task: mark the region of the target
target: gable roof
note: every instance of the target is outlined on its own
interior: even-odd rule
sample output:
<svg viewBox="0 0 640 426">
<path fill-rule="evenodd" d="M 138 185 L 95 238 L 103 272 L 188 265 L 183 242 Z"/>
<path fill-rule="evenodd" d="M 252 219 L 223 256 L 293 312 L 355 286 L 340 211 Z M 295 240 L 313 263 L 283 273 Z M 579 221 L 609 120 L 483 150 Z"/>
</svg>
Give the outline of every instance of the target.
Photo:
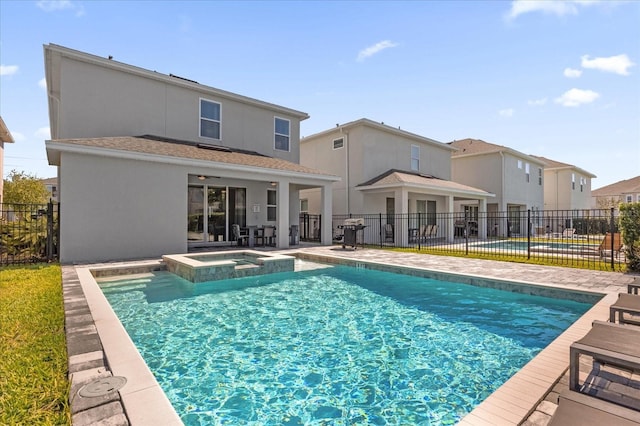
<svg viewBox="0 0 640 426">
<path fill-rule="evenodd" d="M 537 157 L 528 155 L 508 147 L 491 143 L 479 139 L 468 138 L 460 140 L 455 140 L 448 143 L 451 146 L 457 150 L 452 154 L 452 158 L 458 158 L 467 156 L 482 155 L 496 153 L 508 153 L 511 155 L 525 159 L 533 163 L 544 165 L 544 162 Z"/>
<path fill-rule="evenodd" d="M 268 171 L 299 176 L 303 175 L 335 181 L 339 180 L 339 177 L 285 160 L 267 156 L 249 151 L 238 150 L 212 145 L 205 145 L 192 142 L 145 135 L 138 137 L 131 136 L 75 139 L 50 140 L 45 142 L 49 164 L 54 165 L 60 165 L 60 152 L 71 152 L 122 158 L 131 158 L 146 161 L 152 161 L 197 166 L 225 168 L 231 170 L 241 170 L 247 173 L 263 173 Z"/>
<path fill-rule="evenodd" d="M 376 189 L 403 186 L 439 193 L 450 193 L 458 195 L 470 196 L 482 198 L 494 197 L 495 195 L 486 191 L 466 185 L 451 181 L 446 180 L 429 175 L 406 171 L 395 169 L 391 169 L 368 181 L 355 186 L 360 189 Z"/>
<path fill-rule="evenodd" d="M 357 120 L 345 123 L 341 125 L 337 124 L 335 128 L 331 128 L 305 137 L 301 138 L 300 143 L 302 144 L 308 141 L 337 132 L 342 132 L 360 126 L 366 126 L 380 131 L 389 133 L 394 135 L 429 144 L 452 151 L 454 150 L 445 143 L 410 132 L 384 124 L 384 122 L 380 123 L 374 121 L 366 118 L 362 118 Z"/>
<path fill-rule="evenodd" d="M 607 196 L 625 194 L 636 193 L 640 193 L 640 176 L 636 177 L 614 183 L 591 191 L 592 196 Z"/>
<path fill-rule="evenodd" d="M 540 156 L 532 156 L 542 161 L 545 165 L 545 170 L 555 170 L 568 169 L 572 169 L 585 175 L 592 178 L 598 177 L 597 176 L 589 172 L 574 165 L 550 159 Z"/>
</svg>

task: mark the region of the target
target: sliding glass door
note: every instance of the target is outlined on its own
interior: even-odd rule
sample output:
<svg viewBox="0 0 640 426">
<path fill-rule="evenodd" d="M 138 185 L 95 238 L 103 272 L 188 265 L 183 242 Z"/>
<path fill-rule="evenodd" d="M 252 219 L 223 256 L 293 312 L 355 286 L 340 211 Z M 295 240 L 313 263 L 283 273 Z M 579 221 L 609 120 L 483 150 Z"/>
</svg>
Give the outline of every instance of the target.
<svg viewBox="0 0 640 426">
<path fill-rule="evenodd" d="M 188 243 L 208 243 L 229 241 L 232 237 L 230 230 L 232 224 L 238 224 L 242 227 L 246 226 L 246 188 L 240 188 L 201 185 L 189 185 L 188 190 Z"/>
</svg>

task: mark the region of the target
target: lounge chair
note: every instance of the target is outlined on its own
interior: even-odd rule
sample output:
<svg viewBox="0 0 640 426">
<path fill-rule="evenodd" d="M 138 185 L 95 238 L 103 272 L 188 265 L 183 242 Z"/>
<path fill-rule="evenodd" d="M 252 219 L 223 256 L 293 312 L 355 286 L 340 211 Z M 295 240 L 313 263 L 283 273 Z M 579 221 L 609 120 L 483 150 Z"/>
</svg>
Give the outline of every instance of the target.
<svg viewBox="0 0 640 426">
<path fill-rule="evenodd" d="M 560 394 L 558 406 L 548 426 L 601 426 L 605 425 L 628 426 L 640 424 L 640 411 L 634 410 L 624 407 L 577 392 L 569 391 L 565 391 Z"/>
<path fill-rule="evenodd" d="M 640 325 L 640 295 L 632 294 L 620 293 L 618 299 L 614 304 L 610 306 L 610 322 L 615 323 L 617 314 L 618 323 L 625 324 Z M 627 315 L 632 315 L 635 316 L 631 318 Z"/>
<path fill-rule="evenodd" d="M 438 225 L 434 224 L 431 229 L 430 233 L 429 234 L 429 238 L 434 238 L 437 236 L 438 230 Z"/>
<path fill-rule="evenodd" d="M 640 400 L 629 396 L 602 388 L 595 388 L 587 383 L 579 384 L 579 377 L 580 355 L 592 357 L 594 364 L 606 364 L 625 370 L 640 371 L 640 327 L 616 324 L 608 322 L 594 321 L 591 329 L 584 337 L 570 345 L 570 362 L 569 389 L 577 392 L 584 391 L 598 398 L 640 411 Z"/>
<path fill-rule="evenodd" d="M 615 255 L 616 258 L 618 258 L 622 248 L 622 244 L 620 236 L 620 233 L 613 233 L 613 242 L 612 239 L 611 233 L 606 233 L 604 238 L 601 243 L 598 249 L 599 254 L 601 258 L 608 257 Z"/>
<path fill-rule="evenodd" d="M 419 234 L 419 238 L 421 242 L 425 242 L 430 235 L 433 227 L 433 225 L 421 225 Z"/>
<path fill-rule="evenodd" d="M 233 239 L 236 241 L 237 245 L 241 245 L 248 244 L 249 235 L 248 232 L 241 232 L 240 226 L 237 224 L 232 224 L 232 229 Z"/>
</svg>

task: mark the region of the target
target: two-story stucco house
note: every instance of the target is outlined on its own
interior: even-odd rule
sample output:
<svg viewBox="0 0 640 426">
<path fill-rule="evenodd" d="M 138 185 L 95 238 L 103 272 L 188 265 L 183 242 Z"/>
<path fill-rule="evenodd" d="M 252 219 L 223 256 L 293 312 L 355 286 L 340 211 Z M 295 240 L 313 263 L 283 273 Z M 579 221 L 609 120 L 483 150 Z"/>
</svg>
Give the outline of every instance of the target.
<svg viewBox="0 0 640 426">
<path fill-rule="evenodd" d="M 4 203 L 3 202 L 3 181 L 2 176 L 4 176 L 4 143 L 14 143 L 14 140 L 10 132 L 4 122 L 1 116 L 0 118 L 0 204 Z"/>
<path fill-rule="evenodd" d="M 493 194 L 469 185 L 453 182 L 451 178 L 451 152 L 455 150 L 446 144 L 406 131 L 366 119 L 360 119 L 302 138 L 300 156 L 302 165 L 319 169 L 341 177 L 340 181 L 333 183 L 333 213 L 337 215 L 356 215 L 382 213 L 390 221 L 396 214 L 425 213 L 428 220 L 433 221 L 436 213 L 453 213 L 454 204 L 463 200 L 471 200 L 484 212 L 487 201 Z M 308 212 L 319 212 L 321 195 L 317 189 L 301 190 L 301 201 L 308 206 Z M 439 225 L 438 236 L 452 240 L 454 236 L 453 216 L 450 223 Z M 395 244 L 405 244 L 408 237 L 406 233 L 395 233 Z M 486 236 L 486 228 L 482 225 L 478 231 L 480 237 Z"/>
<path fill-rule="evenodd" d="M 232 225 L 249 226 L 276 225 L 276 246 L 288 248 L 290 225 L 298 223 L 300 189 L 317 188 L 322 195 L 321 212 L 331 215 L 332 184 L 340 178 L 299 164 L 300 121 L 309 117 L 306 113 L 214 88 L 180 77 L 148 70 L 49 43 L 44 46 L 51 138 L 46 144 L 49 163 L 58 166 L 59 200 L 63 210 L 60 220 L 60 254 L 62 262 L 93 261 L 150 257 L 187 251 L 190 246 L 230 244 L 233 239 Z M 320 230 L 323 243 L 331 244 L 331 225 Z"/>
<path fill-rule="evenodd" d="M 579 210 L 591 208 L 591 180 L 597 176 L 576 166 L 540 156 L 532 156 L 544 162 L 544 210 Z"/>
<path fill-rule="evenodd" d="M 506 214 L 509 219 L 507 228 L 505 221 L 494 220 L 495 224 L 490 225 L 492 233 L 501 236 L 512 234 L 521 234 L 527 231 L 524 212 L 531 209 L 532 213 L 533 231 L 541 226 L 540 219 L 536 212 L 543 209 L 544 195 L 544 162 L 538 159 L 507 147 L 476 139 L 467 138 L 462 140 L 455 140 L 448 144 L 457 150 L 452 155 L 452 179 L 456 182 L 479 187 L 496 195 L 487 206 L 488 215 L 502 215 Z M 468 202 L 463 202 L 459 209 L 478 209 L 474 205 Z"/>
<path fill-rule="evenodd" d="M 629 203 L 640 202 L 640 176 L 636 176 L 636 177 L 620 181 L 591 191 L 592 200 L 591 207 L 595 209 L 613 208 L 617 209 L 620 203 Z"/>
</svg>

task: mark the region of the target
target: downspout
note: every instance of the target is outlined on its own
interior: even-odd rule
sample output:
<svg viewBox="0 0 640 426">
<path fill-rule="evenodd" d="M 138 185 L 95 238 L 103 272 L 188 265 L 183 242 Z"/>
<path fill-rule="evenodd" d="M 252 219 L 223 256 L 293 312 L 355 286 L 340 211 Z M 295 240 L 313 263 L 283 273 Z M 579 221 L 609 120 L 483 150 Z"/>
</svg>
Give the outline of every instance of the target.
<svg viewBox="0 0 640 426">
<path fill-rule="evenodd" d="M 344 141 L 346 153 L 345 158 L 345 189 L 346 214 L 351 214 L 350 203 L 350 189 L 349 182 L 350 166 L 349 143 L 348 132 L 345 131 L 343 127 L 340 127 L 340 131 L 344 136 Z"/>
<path fill-rule="evenodd" d="M 500 152 L 501 160 L 501 192 L 500 196 L 501 200 L 500 201 L 504 208 L 500 208 L 499 210 L 506 211 L 508 207 L 504 204 L 505 202 L 505 159 L 504 154 L 501 150 Z"/>
</svg>

